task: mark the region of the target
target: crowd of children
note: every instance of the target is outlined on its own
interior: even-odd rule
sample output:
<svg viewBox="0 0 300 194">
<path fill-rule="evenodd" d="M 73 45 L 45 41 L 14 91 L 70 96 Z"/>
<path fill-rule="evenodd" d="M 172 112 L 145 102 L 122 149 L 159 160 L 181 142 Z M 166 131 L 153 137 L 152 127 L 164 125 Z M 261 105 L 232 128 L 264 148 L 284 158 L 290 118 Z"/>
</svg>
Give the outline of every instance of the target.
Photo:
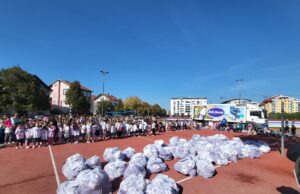
<svg viewBox="0 0 300 194">
<path fill-rule="evenodd" d="M 109 139 L 122 138 L 132 136 L 137 136 L 156 135 L 157 132 L 161 132 L 181 130 L 202 129 L 210 129 L 248 133 L 276 135 L 274 131 L 264 128 L 261 132 L 253 130 L 251 131 L 245 129 L 245 126 L 240 123 L 229 124 L 224 119 L 218 122 L 210 122 L 200 123 L 190 120 L 163 120 L 152 117 L 139 118 L 129 117 L 121 117 L 117 118 L 107 117 L 104 118 L 96 116 L 73 116 L 65 115 L 53 116 L 52 118 L 46 117 L 37 119 L 22 117 L 21 119 L 17 113 L 12 117 L 4 116 L 0 119 L 0 144 L 3 143 L 8 146 L 15 145 L 16 149 L 25 148 L 33 148 L 57 144 L 86 142 L 87 143 Z M 292 137 L 295 137 L 296 131 L 295 123 L 292 121 L 291 130 Z M 288 123 L 286 120 L 285 125 L 285 131 L 289 132 Z"/>
<path fill-rule="evenodd" d="M 4 116 L 0 121 L 0 128 L 4 129 L 4 136 L 3 140 L 5 145 L 16 145 L 16 149 L 25 148 L 34 148 L 49 145 L 68 143 L 75 143 L 84 142 L 89 143 L 109 139 L 122 138 L 130 136 L 137 136 L 156 135 L 157 132 L 162 132 L 174 130 L 186 130 L 194 128 L 192 121 L 165 121 L 155 118 L 131 118 L 127 117 L 113 118 L 106 118 L 87 116 L 57 116 L 52 118 L 46 117 L 40 119 L 24 118 L 19 118 L 17 113 L 12 117 Z"/>
</svg>

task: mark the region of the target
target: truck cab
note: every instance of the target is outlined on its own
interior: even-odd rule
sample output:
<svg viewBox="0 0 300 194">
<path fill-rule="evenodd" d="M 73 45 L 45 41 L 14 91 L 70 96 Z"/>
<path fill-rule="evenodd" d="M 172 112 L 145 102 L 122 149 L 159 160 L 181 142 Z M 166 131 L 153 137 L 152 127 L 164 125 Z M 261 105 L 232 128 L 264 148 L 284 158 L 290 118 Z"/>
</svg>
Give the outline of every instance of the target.
<svg viewBox="0 0 300 194">
<path fill-rule="evenodd" d="M 260 108 L 254 105 L 248 104 L 246 107 L 246 127 L 250 124 L 254 125 L 252 127 L 257 129 L 261 129 L 265 127 L 263 126 L 266 126 L 267 122 L 266 116 L 264 111 Z"/>
</svg>

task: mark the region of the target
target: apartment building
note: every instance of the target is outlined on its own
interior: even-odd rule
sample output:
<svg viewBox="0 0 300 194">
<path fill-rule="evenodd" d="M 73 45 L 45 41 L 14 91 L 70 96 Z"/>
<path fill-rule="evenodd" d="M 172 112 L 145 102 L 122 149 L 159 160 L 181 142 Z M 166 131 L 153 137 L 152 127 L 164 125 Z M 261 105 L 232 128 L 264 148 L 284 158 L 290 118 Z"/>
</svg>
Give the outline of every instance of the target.
<svg viewBox="0 0 300 194">
<path fill-rule="evenodd" d="M 171 98 L 170 103 L 170 115 L 173 116 L 190 116 L 192 113 L 192 107 L 195 105 L 206 105 L 207 103 L 207 98 Z"/>
</svg>

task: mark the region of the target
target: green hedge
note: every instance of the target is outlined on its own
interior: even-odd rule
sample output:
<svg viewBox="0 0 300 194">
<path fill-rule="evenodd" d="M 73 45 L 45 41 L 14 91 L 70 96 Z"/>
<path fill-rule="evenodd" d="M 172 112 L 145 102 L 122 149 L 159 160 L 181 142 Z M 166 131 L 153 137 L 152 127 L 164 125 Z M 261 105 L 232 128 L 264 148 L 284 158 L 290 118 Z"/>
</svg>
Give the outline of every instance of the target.
<svg viewBox="0 0 300 194">
<path fill-rule="evenodd" d="M 284 119 L 295 120 L 293 119 L 297 120 L 300 120 L 300 112 L 296 112 L 298 113 L 284 113 Z M 281 119 L 281 113 L 275 113 L 273 112 L 268 114 L 268 119 L 272 119 L 279 120 Z"/>
</svg>

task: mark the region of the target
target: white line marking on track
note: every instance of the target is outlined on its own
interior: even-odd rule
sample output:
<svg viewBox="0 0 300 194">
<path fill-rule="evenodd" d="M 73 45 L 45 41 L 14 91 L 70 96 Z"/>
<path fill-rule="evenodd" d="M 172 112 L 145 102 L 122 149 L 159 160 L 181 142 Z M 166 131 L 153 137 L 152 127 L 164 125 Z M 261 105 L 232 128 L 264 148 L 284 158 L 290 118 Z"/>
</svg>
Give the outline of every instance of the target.
<svg viewBox="0 0 300 194">
<path fill-rule="evenodd" d="M 195 177 L 188 177 L 186 178 L 185 178 L 176 182 L 177 183 L 179 184 L 180 183 L 184 182 L 193 178 Z M 214 168 L 216 169 L 220 167 L 222 166 L 220 165 L 219 165 Z M 230 162 L 229 161 L 229 163 L 230 163 Z"/>
<path fill-rule="evenodd" d="M 297 177 L 295 169 L 294 170 L 294 174 L 298 187 L 300 187 Z"/>
<path fill-rule="evenodd" d="M 54 171 L 57 184 L 59 187 L 60 183 L 59 176 L 58 175 L 56 166 L 52 151 L 52 150 L 50 145 L 48 145 L 49 150 L 52 163 Z"/>
<path fill-rule="evenodd" d="M 177 181 L 178 184 L 193 178 L 194 177 L 188 177 L 186 178 L 185 178 L 181 180 Z"/>
</svg>

